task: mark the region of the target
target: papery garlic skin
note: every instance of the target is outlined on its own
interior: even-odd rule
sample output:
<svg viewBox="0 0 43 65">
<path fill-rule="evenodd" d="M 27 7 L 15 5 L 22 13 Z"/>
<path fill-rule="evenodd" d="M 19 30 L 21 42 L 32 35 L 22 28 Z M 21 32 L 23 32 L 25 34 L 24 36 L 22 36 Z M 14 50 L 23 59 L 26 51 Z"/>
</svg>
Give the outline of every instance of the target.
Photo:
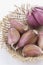
<svg viewBox="0 0 43 65">
<path fill-rule="evenodd" d="M 43 26 L 43 7 L 33 7 L 30 12 L 29 9 L 26 16 L 26 17 L 29 25 L 33 27 L 34 28 L 36 28 L 40 26 Z M 29 13 L 30 13 L 30 14 L 29 15 Z"/>
<path fill-rule="evenodd" d="M 37 24 L 38 22 L 41 27 L 43 24 L 43 10 L 36 8 L 34 8 L 33 13 L 34 16 L 37 21 Z"/>
<path fill-rule="evenodd" d="M 28 24 L 32 27 L 35 28 L 39 26 L 39 25 L 33 15 L 31 11 L 30 13 L 32 14 L 29 14 L 29 11 L 26 16 Z"/>
<path fill-rule="evenodd" d="M 20 33 L 14 28 L 10 28 L 8 31 L 8 44 L 11 45 L 17 44 L 18 40 L 19 42 L 20 37 Z"/>
<path fill-rule="evenodd" d="M 40 50 L 42 49 L 37 46 L 32 44 L 29 45 L 29 44 L 25 46 L 24 47 L 22 51 L 22 55 L 25 57 L 31 57 L 38 56 L 42 54 L 43 54 L 42 50 Z"/>
<path fill-rule="evenodd" d="M 28 24 L 24 24 L 23 22 L 17 21 L 14 19 L 10 19 L 9 22 L 10 20 L 11 27 L 13 27 L 17 29 L 20 33 L 24 33 L 25 31 L 29 30 L 29 28 Z"/>
<path fill-rule="evenodd" d="M 18 43 L 16 47 L 16 49 L 23 47 L 27 44 L 35 44 L 35 43 L 37 40 L 38 36 L 36 32 L 37 31 L 32 30 L 28 30 L 30 31 L 25 32 L 21 37 L 19 42 Z"/>
<path fill-rule="evenodd" d="M 38 45 L 43 51 L 43 31 L 40 31 L 39 34 Z"/>
</svg>

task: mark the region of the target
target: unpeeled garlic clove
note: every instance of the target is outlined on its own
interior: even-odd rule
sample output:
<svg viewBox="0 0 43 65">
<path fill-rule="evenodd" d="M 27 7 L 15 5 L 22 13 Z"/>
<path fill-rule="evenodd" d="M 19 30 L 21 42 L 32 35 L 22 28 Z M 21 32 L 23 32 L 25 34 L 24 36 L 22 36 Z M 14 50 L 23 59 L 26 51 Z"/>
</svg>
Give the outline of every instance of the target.
<svg viewBox="0 0 43 65">
<path fill-rule="evenodd" d="M 19 43 L 18 41 L 18 43 L 16 47 L 16 49 L 18 49 L 22 47 L 27 44 L 35 44 L 36 40 L 37 42 L 38 34 L 36 30 L 30 30 L 26 32 L 21 36 Z"/>
<path fill-rule="evenodd" d="M 23 22 L 17 21 L 15 19 L 11 19 L 9 20 L 11 25 L 11 26 L 16 28 L 20 33 L 22 33 L 28 30 L 29 28 L 28 24 L 24 24 Z"/>
<path fill-rule="evenodd" d="M 12 46 L 13 45 L 17 43 L 19 41 L 20 37 L 20 33 L 14 28 L 10 28 L 8 31 L 8 44 Z"/>
<path fill-rule="evenodd" d="M 22 51 L 22 55 L 25 57 L 31 57 L 38 56 L 42 54 L 43 54 L 42 50 L 40 50 L 42 49 L 37 46 L 32 44 L 29 45 L 29 44 L 25 46 L 24 47 Z"/>
<path fill-rule="evenodd" d="M 43 31 L 40 31 L 39 34 L 38 44 L 41 49 L 43 49 Z"/>
</svg>

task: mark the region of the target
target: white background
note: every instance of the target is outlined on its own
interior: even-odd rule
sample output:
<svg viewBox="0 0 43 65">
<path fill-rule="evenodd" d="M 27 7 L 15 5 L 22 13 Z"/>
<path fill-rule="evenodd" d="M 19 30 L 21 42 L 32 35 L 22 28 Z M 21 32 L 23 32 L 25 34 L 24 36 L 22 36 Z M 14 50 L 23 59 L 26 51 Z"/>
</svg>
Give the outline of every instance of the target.
<svg viewBox="0 0 43 65">
<path fill-rule="evenodd" d="M 5 15 L 9 13 L 9 11 L 13 11 L 14 9 L 14 5 L 21 6 L 19 5 L 26 3 L 24 4 L 28 3 L 32 6 L 35 6 L 33 5 L 38 6 L 43 6 L 43 0 L 0 0 L 0 20 L 2 20 L 2 19 Z M 21 61 L 12 57 L 6 50 L 7 49 L 2 48 L 4 49 L 0 49 L 0 65 L 43 65 L 43 60 L 40 60 L 40 59 L 35 62 L 31 62 L 31 64 L 28 60 L 28 62 L 24 62 L 24 63 Z"/>
</svg>

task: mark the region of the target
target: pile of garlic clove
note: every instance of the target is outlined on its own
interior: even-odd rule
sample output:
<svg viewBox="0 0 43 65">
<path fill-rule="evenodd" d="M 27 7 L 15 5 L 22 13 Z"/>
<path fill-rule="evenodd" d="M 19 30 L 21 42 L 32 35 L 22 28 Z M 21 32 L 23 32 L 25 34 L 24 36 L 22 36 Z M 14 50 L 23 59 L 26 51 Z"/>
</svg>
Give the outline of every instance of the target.
<svg viewBox="0 0 43 65">
<path fill-rule="evenodd" d="M 9 21 L 11 25 L 9 29 L 8 30 L 7 43 L 7 44 L 11 46 L 13 50 L 17 52 L 17 50 L 23 51 L 21 52 L 22 56 L 27 57 L 35 57 L 41 55 L 43 55 L 43 31 L 38 32 L 37 30 L 29 28 L 28 23 L 25 24 L 25 23 L 18 21 L 17 21 L 14 19 L 10 19 Z M 37 44 L 36 45 L 36 43 L 37 43 Z"/>
<path fill-rule="evenodd" d="M 35 30 L 37 29 L 37 27 L 43 26 L 43 7 L 35 7 L 31 9 L 31 10 L 32 11 L 28 10 L 26 16 L 26 20 L 27 20 L 25 24 L 23 20 L 23 22 L 15 20 L 14 18 L 10 18 L 9 20 L 10 24 L 10 28 L 8 30 L 7 43 L 7 44 L 11 46 L 13 50 L 17 52 L 17 50 L 20 50 L 23 57 L 34 57 L 38 56 L 43 55 L 43 31 L 39 31 Z"/>
</svg>

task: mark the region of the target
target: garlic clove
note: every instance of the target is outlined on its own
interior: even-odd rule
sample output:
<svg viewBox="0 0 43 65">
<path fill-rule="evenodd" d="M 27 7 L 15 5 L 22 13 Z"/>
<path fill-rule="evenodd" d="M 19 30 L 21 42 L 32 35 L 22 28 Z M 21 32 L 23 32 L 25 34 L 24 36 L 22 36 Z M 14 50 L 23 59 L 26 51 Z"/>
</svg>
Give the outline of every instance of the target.
<svg viewBox="0 0 43 65">
<path fill-rule="evenodd" d="M 14 19 L 10 19 L 9 22 L 10 20 L 11 27 L 13 27 L 17 29 L 20 33 L 22 33 L 28 30 L 29 29 L 31 28 L 27 25 L 29 24 L 24 24 L 23 22 L 17 21 Z"/>
<path fill-rule="evenodd" d="M 31 57 L 38 56 L 42 54 L 43 54 L 43 51 L 41 50 L 42 49 L 37 46 L 32 44 L 29 45 L 29 44 L 25 46 L 24 47 L 22 51 L 22 55 L 25 57 Z"/>
<path fill-rule="evenodd" d="M 21 37 L 19 42 L 18 43 L 16 47 L 16 49 L 18 49 L 25 46 L 27 44 L 35 44 L 36 40 L 37 42 L 38 35 L 32 30 L 28 30 L 30 31 L 25 32 Z"/>
<path fill-rule="evenodd" d="M 43 50 L 43 31 L 40 31 L 39 34 L 38 44 L 41 49 Z"/>
<path fill-rule="evenodd" d="M 8 39 L 7 37 L 8 41 L 8 44 L 13 46 L 13 44 L 15 44 L 19 41 L 20 37 L 20 33 L 14 28 L 10 28 L 8 31 Z"/>
</svg>

